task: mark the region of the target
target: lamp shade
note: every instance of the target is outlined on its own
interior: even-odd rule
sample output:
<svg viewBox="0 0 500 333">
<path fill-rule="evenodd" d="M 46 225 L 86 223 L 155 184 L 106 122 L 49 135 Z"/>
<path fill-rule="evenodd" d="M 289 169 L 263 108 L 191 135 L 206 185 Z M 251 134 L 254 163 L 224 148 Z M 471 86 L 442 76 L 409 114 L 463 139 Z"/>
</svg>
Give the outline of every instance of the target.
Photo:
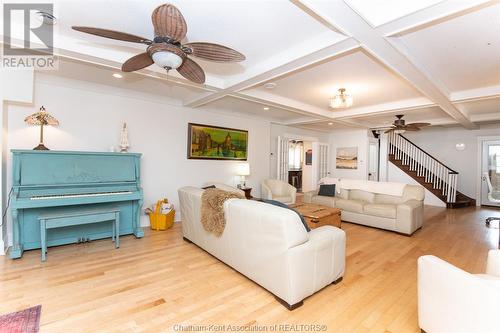
<svg viewBox="0 0 500 333">
<path fill-rule="evenodd" d="M 242 176 L 246 176 L 250 175 L 250 168 L 249 163 L 239 163 L 237 167 L 237 175 Z"/>
<path fill-rule="evenodd" d="M 29 125 L 39 125 L 37 126 L 44 125 L 57 126 L 59 125 L 59 121 L 47 112 L 46 111 L 44 107 L 42 106 L 39 111 L 25 118 L 25 123 Z"/>
</svg>

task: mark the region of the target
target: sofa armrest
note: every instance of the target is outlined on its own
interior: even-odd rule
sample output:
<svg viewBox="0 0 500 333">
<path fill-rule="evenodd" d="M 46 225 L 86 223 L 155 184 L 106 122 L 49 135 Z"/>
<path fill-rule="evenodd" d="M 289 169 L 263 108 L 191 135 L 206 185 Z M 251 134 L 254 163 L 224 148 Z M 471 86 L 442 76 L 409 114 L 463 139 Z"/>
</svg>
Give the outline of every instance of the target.
<svg viewBox="0 0 500 333">
<path fill-rule="evenodd" d="M 289 249 L 288 254 L 288 261 L 290 276 L 291 294 L 287 296 L 289 304 L 294 304 L 300 301 L 312 293 L 330 284 L 344 275 L 345 267 L 345 258 L 346 236 L 344 230 L 330 226 L 324 226 L 313 229 L 309 233 L 309 241 Z"/>
<path fill-rule="evenodd" d="M 421 227 L 423 223 L 423 201 L 412 199 L 397 205 L 396 216 L 396 231 L 404 234 L 411 235 L 415 231 Z"/>
<path fill-rule="evenodd" d="M 313 191 L 304 192 L 303 195 L 303 202 L 306 203 L 311 203 L 314 196 L 318 195 L 318 190 L 311 190 Z"/>
<path fill-rule="evenodd" d="M 489 250 L 487 260 L 486 274 L 498 277 L 500 277 L 500 250 L 496 250 L 492 249 L 493 250 Z"/>
<path fill-rule="evenodd" d="M 423 256 L 418 259 L 418 315 L 420 328 L 429 333 L 457 333 L 480 332 L 489 333 L 498 332 L 498 308 L 500 308 L 500 279 L 486 279 L 468 273 L 434 256 Z"/>
<path fill-rule="evenodd" d="M 272 194 L 271 188 L 266 185 L 267 184 L 261 183 L 261 195 L 263 199 L 271 200 L 273 199 Z"/>
</svg>

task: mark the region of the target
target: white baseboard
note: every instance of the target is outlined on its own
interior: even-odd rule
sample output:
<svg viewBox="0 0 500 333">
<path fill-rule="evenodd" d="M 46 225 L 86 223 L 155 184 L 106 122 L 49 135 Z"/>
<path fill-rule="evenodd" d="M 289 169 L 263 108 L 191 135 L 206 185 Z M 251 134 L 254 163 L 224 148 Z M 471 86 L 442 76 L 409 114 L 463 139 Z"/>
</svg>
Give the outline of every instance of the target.
<svg viewBox="0 0 500 333">
<path fill-rule="evenodd" d="M 7 251 L 7 247 L 6 249 L 4 241 L 3 239 L 0 239 L 0 255 L 5 255 Z"/>
</svg>

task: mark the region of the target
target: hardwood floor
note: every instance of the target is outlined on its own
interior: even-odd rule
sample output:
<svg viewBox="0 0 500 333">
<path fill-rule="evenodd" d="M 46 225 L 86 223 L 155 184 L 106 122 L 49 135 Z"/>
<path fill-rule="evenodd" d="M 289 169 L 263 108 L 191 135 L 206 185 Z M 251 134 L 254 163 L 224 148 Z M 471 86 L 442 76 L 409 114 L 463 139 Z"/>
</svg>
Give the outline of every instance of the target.
<svg viewBox="0 0 500 333">
<path fill-rule="evenodd" d="M 487 216 L 500 215 L 500 210 L 468 208 L 454 210 L 426 207 L 426 221 L 422 230 L 409 237 L 386 231 L 345 223 L 343 227 L 347 234 L 347 260 L 345 277 L 339 284 L 330 286 L 305 300 L 303 306 L 291 312 L 278 303 L 270 293 L 195 246 L 182 240 L 180 223 L 165 232 L 150 232 L 141 240 L 128 236 L 121 238 L 121 248 L 115 250 L 110 239 L 84 244 L 49 248 L 47 263 L 40 263 L 40 251 L 27 251 L 22 259 L 13 261 L 6 257 L 0 258 L 0 315 L 42 303 L 41 332 L 153 332 L 172 331 L 175 324 L 232 324 L 236 325 L 311 324 L 326 325 L 328 332 L 418 332 L 416 289 L 417 257 L 427 254 L 434 254 L 468 271 L 476 273 L 483 272 L 488 249 L 498 247 L 498 229 L 485 228 L 484 221 Z"/>
</svg>

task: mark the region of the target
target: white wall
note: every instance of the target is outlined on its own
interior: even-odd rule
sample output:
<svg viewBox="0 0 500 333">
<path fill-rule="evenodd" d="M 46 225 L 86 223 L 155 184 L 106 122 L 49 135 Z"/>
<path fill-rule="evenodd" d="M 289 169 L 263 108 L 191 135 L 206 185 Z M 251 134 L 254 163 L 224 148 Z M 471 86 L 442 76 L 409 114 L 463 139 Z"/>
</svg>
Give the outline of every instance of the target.
<svg viewBox="0 0 500 333">
<path fill-rule="evenodd" d="M 387 166 L 387 174 L 388 178 L 387 181 L 391 182 L 395 182 L 413 185 L 420 185 L 420 184 L 400 169 L 396 166 L 389 162 Z M 424 204 L 434 206 L 442 207 L 446 207 L 446 204 L 437 197 L 431 192 L 425 189 L 425 195 Z"/>
<path fill-rule="evenodd" d="M 492 125 L 483 125 L 477 130 L 469 130 L 458 127 L 445 128 L 441 127 L 433 127 L 420 132 L 412 133 L 405 133 L 404 136 L 454 170 L 459 172 L 458 185 L 458 190 L 470 197 L 475 198 L 479 201 L 480 198 L 476 198 L 477 185 L 478 181 L 478 137 L 485 136 L 500 136 L 500 124 L 494 124 Z M 456 143 L 465 143 L 466 147 L 464 151 L 457 151 L 455 147 Z"/>
<path fill-rule="evenodd" d="M 39 106 L 43 104 L 60 122 L 60 128 L 48 128 L 45 132 L 45 143 L 48 148 L 58 150 L 108 151 L 111 146 L 118 146 L 121 125 L 125 120 L 129 127 L 130 151 L 143 153 L 142 166 L 142 185 L 144 190 L 145 204 L 153 204 L 158 198 L 167 197 L 178 207 L 177 189 L 186 185 L 200 186 L 204 181 L 215 180 L 236 185 L 235 168 L 238 162 L 230 161 L 214 161 L 190 160 L 186 159 L 187 143 L 187 123 L 192 122 L 249 130 L 249 160 L 251 171 L 247 184 L 255 189 L 251 193 L 259 197 L 261 180 L 269 177 L 269 151 L 270 122 L 263 120 L 182 107 L 168 104 L 159 100 L 157 95 L 148 100 L 144 94 L 138 95 L 133 91 L 83 82 L 45 74 L 36 73 L 34 105 L 30 106 L 15 104 L 8 104 L 8 149 L 32 149 L 38 142 L 39 128 L 27 127 L 23 121 L 26 116 L 38 110 Z M 11 162 L 9 157 L 8 164 L 8 190 L 11 186 Z M 141 223 L 148 223 L 144 215 Z"/>
<path fill-rule="evenodd" d="M 367 163 L 368 155 L 369 131 L 365 129 L 361 129 L 357 130 L 338 130 L 333 132 L 330 136 L 329 143 L 330 141 L 331 167 L 331 177 L 340 178 L 363 179 L 367 179 L 368 169 Z M 341 148 L 344 147 L 358 147 L 358 169 L 336 169 L 336 154 L 337 148 Z"/>
</svg>

